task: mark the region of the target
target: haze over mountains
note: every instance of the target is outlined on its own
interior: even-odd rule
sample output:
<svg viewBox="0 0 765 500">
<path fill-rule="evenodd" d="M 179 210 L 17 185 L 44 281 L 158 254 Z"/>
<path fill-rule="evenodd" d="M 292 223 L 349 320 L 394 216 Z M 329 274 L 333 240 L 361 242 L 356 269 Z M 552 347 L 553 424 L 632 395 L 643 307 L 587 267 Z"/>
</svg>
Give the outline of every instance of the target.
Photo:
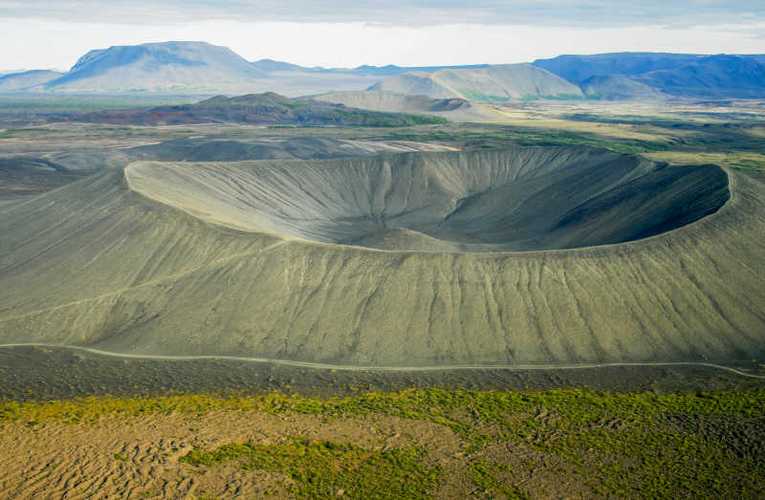
<svg viewBox="0 0 765 500">
<path fill-rule="evenodd" d="M 501 102 L 535 99 L 567 99 L 756 98 L 765 97 L 765 55 L 711 55 L 648 53 L 623 53 L 588 55 L 564 55 L 527 64 L 410 67 L 388 66 L 360 66 L 352 69 L 309 67 L 268 59 L 250 62 L 229 49 L 202 42 L 165 42 L 128 46 L 119 46 L 89 51 L 66 73 L 44 70 L 36 70 L 0 75 L 0 92 L 109 93 L 224 94 L 228 95 L 272 91 L 289 96 L 311 95 L 332 92 L 373 90 L 405 95 L 423 95 L 433 98 L 457 98 L 487 102 Z"/>
<path fill-rule="evenodd" d="M 707 56 L 687 54 L 633 53 L 615 53 L 586 56 L 566 55 L 544 60 L 536 60 L 534 64 L 582 87 L 589 97 L 605 97 L 626 95 L 626 97 L 639 96 L 649 92 L 679 97 L 708 98 L 765 98 L 765 55 L 717 55 Z"/>
<path fill-rule="evenodd" d="M 64 75 L 64 73 L 48 70 L 28 70 L 30 71 L 14 72 L 0 76 L 0 92 L 11 92 L 22 91 L 39 90 L 47 83 Z"/>
</svg>

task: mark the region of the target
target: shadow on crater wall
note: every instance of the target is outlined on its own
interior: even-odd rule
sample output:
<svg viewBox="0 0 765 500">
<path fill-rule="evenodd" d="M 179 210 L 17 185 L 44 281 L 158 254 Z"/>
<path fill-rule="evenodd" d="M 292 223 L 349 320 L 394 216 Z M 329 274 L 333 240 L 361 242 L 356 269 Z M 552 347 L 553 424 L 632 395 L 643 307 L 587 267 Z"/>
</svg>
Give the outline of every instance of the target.
<svg viewBox="0 0 765 500">
<path fill-rule="evenodd" d="M 718 210 L 729 198 L 727 175 L 717 166 L 673 167 L 632 156 L 585 148 L 520 147 L 496 152 L 406 154 L 344 160 L 177 164 L 140 162 L 131 166 L 128 173 L 131 185 L 151 197 L 215 222 L 241 229 L 327 243 L 336 243 L 391 250 L 422 251 L 518 251 L 574 248 L 619 243 L 648 237 L 686 225 Z"/>
</svg>

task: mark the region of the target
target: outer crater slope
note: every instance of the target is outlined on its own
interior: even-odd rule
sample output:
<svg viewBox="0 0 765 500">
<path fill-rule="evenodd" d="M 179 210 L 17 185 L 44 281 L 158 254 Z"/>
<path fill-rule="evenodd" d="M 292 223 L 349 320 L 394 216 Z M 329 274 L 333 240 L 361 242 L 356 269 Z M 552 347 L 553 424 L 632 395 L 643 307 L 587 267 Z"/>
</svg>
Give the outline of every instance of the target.
<svg viewBox="0 0 765 500">
<path fill-rule="evenodd" d="M 759 173 L 722 172 L 712 167 L 687 168 L 669 167 L 586 149 L 520 149 L 513 152 L 389 156 L 379 159 L 320 162 L 266 162 L 174 165 L 140 162 L 123 171 L 110 169 L 0 210 L 0 343 L 42 343 L 87 346 L 120 353 L 163 355 L 229 355 L 361 366 L 440 366 L 492 364 L 547 364 L 628 361 L 733 361 L 761 356 L 765 345 L 765 201 L 765 182 Z M 550 251 L 481 252 L 486 244 L 517 248 L 559 248 L 630 240 L 651 234 L 656 236 L 620 244 Z M 500 216 L 523 214 L 506 233 Z M 543 215 L 543 227 L 521 221 L 536 213 Z M 382 251 L 339 243 L 418 251 Z M 339 213 L 364 222 L 332 220 Z M 546 192 L 531 209 L 519 207 Z M 432 251 L 435 245 L 446 245 L 448 252 Z M 518 227 L 532 235 L 518 238 Z M 646 222 L 662 217 L 658 226 Z M 149 191 L 156 181 L 162 190 Z M 648 189 L 650 201 L 639 195 Z"/>
<path fill-rule="evenodd" d="M 498 152 L 448 153 L 393 155 L 344 160 L 217 163 L 200 164 L 147 162 L 130 165 L 126 172 L 130 185 L 143 194 L 203 218 L 240 229 L 282 237 L 399 250 L 507 251 L 573 248 L 616 243 L 648 237 L 689 223 L 717 210 L 729 198 L 727 175 L 716 166 L 672 168 L 635 157 L 581 148 L 522 147 Z"/>
</svg>

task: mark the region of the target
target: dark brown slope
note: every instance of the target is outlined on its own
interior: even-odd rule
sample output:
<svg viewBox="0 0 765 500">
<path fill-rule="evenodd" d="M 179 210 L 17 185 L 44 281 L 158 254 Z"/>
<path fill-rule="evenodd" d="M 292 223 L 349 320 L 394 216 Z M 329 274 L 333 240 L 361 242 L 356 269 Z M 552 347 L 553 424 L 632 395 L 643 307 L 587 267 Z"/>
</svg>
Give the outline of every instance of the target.
<svg viewBox="0 0 765 500">
<path fill-rule="evenodd" d="M 260 94 L 252 94 L 236 97 L 217 96 L 194 104 L 158 107 L 147 109 L 94 112 L 73 117 L 78 121 L 101 123 L 144 125 L 165 125 L 226 122 L 265 125 L 324 126 L 408 126 L 412 125 L 444 123 L 445 119 L 429 116 L 369 111 L 308 99 L 292 99 L 271 92 Z"/>
</svg>

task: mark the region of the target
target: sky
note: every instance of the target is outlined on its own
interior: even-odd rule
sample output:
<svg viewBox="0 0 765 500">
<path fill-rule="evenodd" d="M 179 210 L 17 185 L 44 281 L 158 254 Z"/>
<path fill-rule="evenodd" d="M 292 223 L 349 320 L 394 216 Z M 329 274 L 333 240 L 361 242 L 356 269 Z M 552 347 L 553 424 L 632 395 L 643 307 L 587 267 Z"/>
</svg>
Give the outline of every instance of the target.
<svg viewBox="0 0 765 500">
<path fill-rule="evenodd" d="M 624 51 L 651 51 L 701 53 L 765 53 L 765 0 L 646 0 L 626 3 L 620 0 L 366 0 L 162 0 L 0 0 L 0 70 L 42 68 L 67 69 L 90 49 L 173 40 L 197 40 L 227 46 L 249 60 L 268 58 L 309 66 L 354 67 L 362 64 L 437 65 L 521 62 L 558 55 Z"/>
</svg>

